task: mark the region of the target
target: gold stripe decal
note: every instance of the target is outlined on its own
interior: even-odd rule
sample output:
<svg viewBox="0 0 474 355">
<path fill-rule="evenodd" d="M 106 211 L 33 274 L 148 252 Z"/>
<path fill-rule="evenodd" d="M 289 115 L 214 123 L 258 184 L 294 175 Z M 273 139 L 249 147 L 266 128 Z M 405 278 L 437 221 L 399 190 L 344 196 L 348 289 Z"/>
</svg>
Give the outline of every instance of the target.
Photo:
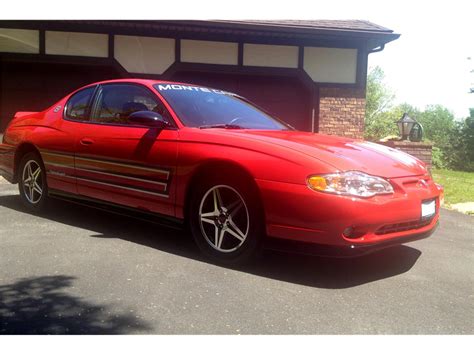
<svg viewBox="0 0 474 355">
<path fill-rule="evenodd" d="M 71 155 L 52 153 L 48 151 L 40 151 L 41 154 L 45 165 L 47 164 L 69 168 L 74 168 L 74 157 L 75 156 Z"/>
<path fill-rule="evenodd" d="M 121 161 L 115 161 L 99 159 L 94 157 L 73 155 L 74 154 L 45 150 L 40 150 L 42 157 L 47 169 L 47 174 L 51 176 L 62 177 L 68 177 L 93 184 L 97 184 L 101 186 L 108 186 L 120 189 L 163 197 L 169 197 L 168 193 L 170 176 L 170 170 L 163 168 L 156 168 L 134 164 L 128 164 Z M 74 176 L 71 174 L 74 169 Z"/>
<path fill-rule="evenodd" d="M 119 185 L 93 180 L 78 177 L 75 179 L 88 182 L 101 185 L 114 187 L 131 191 L 158 196 L 163 197 L 169 197 L 169 195 L 167 194 L 163 194 L 140 189 L 133 188 L 125 186 Z"/>
<path fill-rule="evenodd" d="M 158 185 L 162 186 L 166 188 L 167 184 L 168 183 L 157 181 L 155 181 L 127 176 L 100 171 L 81 168 L 76 168 L 76 170 L 81 171 L 83 171 L 97 174 L 102 175 L 109 176 L 126 179 L 136 181 L 152 184 Z"/>
<path fill-rule="evenodd" d="M 94 164 L 95 163 L 105 165 L 107 165 L 129 169 L 134 169 L 138 171 L 143 171 L 154 172 L 165 175 L 165 179 L 169 179 L 169 170 L 158 169 L 140 166 L 109 161 L 105 160 L 101 160 L 86 158 L 80 156 L 76 156 L 76 165 L 87 165 L 90 163 Z"/>
</svg>

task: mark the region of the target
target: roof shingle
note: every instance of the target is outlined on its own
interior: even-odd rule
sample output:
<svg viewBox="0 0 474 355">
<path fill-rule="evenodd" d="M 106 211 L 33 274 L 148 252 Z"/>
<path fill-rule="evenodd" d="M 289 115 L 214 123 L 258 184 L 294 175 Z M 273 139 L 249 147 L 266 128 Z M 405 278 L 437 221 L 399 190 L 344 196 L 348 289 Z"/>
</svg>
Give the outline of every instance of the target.
<svg viewBox="0 0 474 355">
<path fill-rule="evenodd" d="M 392 33 L 393 31 L 384 27 L 365 20 L 215 20 L 211 22 L 243 24 L 268 26 L 283 27 L 290 27 L 316 29 L 354 30 L 358 31 L 379 32 Z"/>
</svg>

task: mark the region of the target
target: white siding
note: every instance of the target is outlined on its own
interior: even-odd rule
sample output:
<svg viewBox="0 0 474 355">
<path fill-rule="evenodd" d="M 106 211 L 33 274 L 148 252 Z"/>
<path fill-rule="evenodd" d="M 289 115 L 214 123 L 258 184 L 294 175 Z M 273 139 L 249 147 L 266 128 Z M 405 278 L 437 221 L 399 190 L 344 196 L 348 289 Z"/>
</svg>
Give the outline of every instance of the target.
<svg viewBox="0 0 474 355">
<path fill-rule="evenodd" d="M 181 61 L 184 62 L 203 63 L 210 64 L 238 65 L 238 44 L 230 42 L 200 41 L 198 40 L 181 40 Z"/>
<path fill-rule="evenodd" d="M 357 49 L 335 48 L 311 47 L 304 47 L 304 69 L 315 82 L 340 83 L 356 83 L 357 61 Z"/>
<path fill-rule="evenodd" d="M 39 31 L 35 30 L 11 29 L 4 28 L 0 28 L 0 52 L 25 53 L 39 53 Z"/>
<path fill-rule="evenodd" d="M 296 68 L 298 67 L 298 47 L 294 46 L 271 45 L 253 44 L 244 44 L 243 60 L 243 64 L 247 66 L 275 67 Z"/>
<path fill-rule="evenodd" d="M 117 60 L 128 72 L 135 73 L 161 74 L 175 62 L 175 40 L 167 38 L 160 38 L 133 36 L 128 36 L 116 35 L 114 39 L 114 55 Z"/>
<path fill-rule="evenodd" d="M 67 32 L 51 31 L 46 31 L 45 47 L 46 54 L 61 55 L 86 56 L 91 57 L 108 57 L 108 35 L 104 34 Z"/>
</svg>

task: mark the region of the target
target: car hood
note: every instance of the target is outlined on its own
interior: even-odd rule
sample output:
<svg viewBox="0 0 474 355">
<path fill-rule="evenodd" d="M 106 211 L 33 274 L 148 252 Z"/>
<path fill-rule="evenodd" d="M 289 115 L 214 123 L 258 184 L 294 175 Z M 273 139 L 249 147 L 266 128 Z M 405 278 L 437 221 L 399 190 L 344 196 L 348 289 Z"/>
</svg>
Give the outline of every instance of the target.
<svg viewBox="0 0 474 355">
<path fill-rule="evenodd" d="M 365 172 L 374 175 L 389 178 L 422 175 L 427 173 L 426 167 L 421 161 L 399 150 L 370 142 L 314 133 L 294 131 L 259 131 L 247 130 L 237 131 L 233 131 L 237 135 L 244 135 L 252 139 L 262 141 L 272 145 L 275 145 L 298 152 L 331 165 L 341 171 L 356 170 Z"/>
</svg>

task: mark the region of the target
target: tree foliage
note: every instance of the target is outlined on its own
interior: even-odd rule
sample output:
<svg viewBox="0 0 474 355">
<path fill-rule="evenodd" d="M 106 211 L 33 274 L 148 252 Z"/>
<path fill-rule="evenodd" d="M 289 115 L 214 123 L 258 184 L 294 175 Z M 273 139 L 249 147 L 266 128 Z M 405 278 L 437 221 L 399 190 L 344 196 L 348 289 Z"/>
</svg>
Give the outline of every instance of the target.
<svg viewBox="0 0 474 355">
<path fill-rule="evenodd" d="M 456 126 L 454 115 L 446 108 L 440 105 L 428 105 L 415 119 L 422 124 L 425 137 L 437 146 L 442 149 L 449 147 L 452 143 L 454 131 Z"/>
<path fill-rule="evenodd" d="M 456 122 L 451 135 L 451 140 L 444 149 L 445 153 L 445 160 L 446 166 L 457 170 L 474 171 L 474 109 L 470 109 L 470 116 L 465 120 L 461 122 Z"/>
<path fill-rule="evenodd" d="M 367 90 L 366 97 L 367 95 L 366 108 L 366 118 L 369 120 L 373 120 L 377 115 L 386 110 L 390 108 L 395 97 L 394 93 L 387 86 L 384 82 L 385 78 L 385 75 L 382 69 L 378 65 L 370 70 L 367 80 Z"/>
<path fill-rule="evenodd" d="M 376 141 L 385 138 L 399 135 L 396 122 L 406 113 L 411 117 L 417 120 L 423 126 L 424 140 L 433 143 L 433 163 L 436 167 L 463 170 L 474 171 L 474 109 L 471 109 L 470 117 L 463 122 L 456 121 L 453 113 L 441 105 L 429 105 L 424 110 L 420 110 L 408 103 L 393 105 L 394 95 L 390 88 L 386 85 L 383 71 L 379 66 L 370 70 L 367 80 L 367 93 L 365 125 L 365 139 Z"/>
<path fill-rule="evenodd" d="M 376 66 L 370 70 L 367 78 L 366 105 L 365 128 L 365 138 L 371 140 L 376 140 L 386 136 L 396 134 L 396 124 L 393 115 L 386 115 L 387 111 L 392 105 L 395 96 L 392 91 L 388 88 L 384 81 L 385 75 L 383 71 L 380 67 Z"/>
</svg>

